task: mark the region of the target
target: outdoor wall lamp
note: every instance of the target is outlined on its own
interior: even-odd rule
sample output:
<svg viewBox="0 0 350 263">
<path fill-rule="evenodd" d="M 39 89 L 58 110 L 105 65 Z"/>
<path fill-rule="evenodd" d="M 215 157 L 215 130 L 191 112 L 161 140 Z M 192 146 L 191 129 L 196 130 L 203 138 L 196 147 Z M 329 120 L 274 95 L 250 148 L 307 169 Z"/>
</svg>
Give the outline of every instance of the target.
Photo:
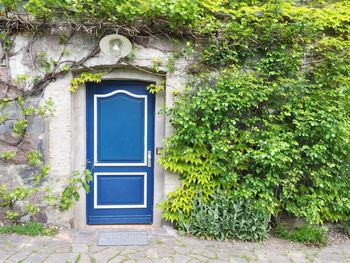
<svg viewBox="0 0 350 263">
<path fill-rule="evenodd" d="M 111 34 L 113 35 L 108 35 L 102 38 L 100 41 L 99 45 L 101 50 L 104 54 L 108 56 L 115 57 L 118 59 L 125 57 L 130 54 L 132 49 L 132 45 L 130 41 L 125 37 L 121 35 L 117 34 Z"/>
</svg>

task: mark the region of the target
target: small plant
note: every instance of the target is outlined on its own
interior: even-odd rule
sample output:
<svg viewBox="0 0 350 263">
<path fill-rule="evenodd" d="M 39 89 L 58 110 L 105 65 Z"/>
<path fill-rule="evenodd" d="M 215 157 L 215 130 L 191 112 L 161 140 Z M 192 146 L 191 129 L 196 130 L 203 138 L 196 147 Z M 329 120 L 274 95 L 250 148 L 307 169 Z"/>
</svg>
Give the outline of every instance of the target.
<svg viewBox="0 0 350 263">
<path fill-rule="evenodd" d="M 80 75 L 72 80 L 71 81 L 70 91 L 73 93 L 79 88 L 79 86 L 88 82 L 92 82 L 97 83 L 101 82 L 102 77 L 102 73 L 98 73 L 82 72 Z"/>
<path fill-rule="evenodd" d="M 160 70 L 160 66 L 162 65 L 163 61 L 161 59 L 155 58 L 153 59 L 152 60 L 152 64 L 151 66 L 152 70 L 156 71 L 154 72 L 159 72 Z"/>
<path fill-rule="evenodd" d="M 73 171 L 71 176 L 68 181 L 68 184 L 63 191 L 60 197 L 59 203 L 59 207 L 60 211 L 68 210 L 70 208 L 74 206 L 74 201 L 79 201 L 80 197 L 79 193 L 78 192 L 81 187 L 88 193 L 90 190 L 89 184 L 92 180 L 92 176 L 90 170 L 85 169 L 81 174 L 79 171 Z"/>
<path fill-rule="evenodd" d="M 45 73 L 49 73 L 52 68 L 53 64 L 55 64 L 53 60 L 48 58 L 47 55 L 48 54 L 44 51 L 40 51 L 37 55 L 37 61 L 42 68 L 43 68 Z"/>
<path fill-rule="evenodd" d="M 188 233 L 192 235 L 209 239 L 216 239 L 220 240 L 229 239 L 235 239 L 253 241 L 258 241 L 265 240 L 268 236 L 270 217 L 270 213 L 255 206 L 253 202 L 249 200 L 235 200 L 231 198 L 226 194 L 221 192 L 213 195 L 210 201 L 208 202 L 203 201 L 203 195 L 197 193 L 194 197 L 191 213 L 188 219 L 179 219 L 179 229 L 184 233 Z"/>
<path fill-rule="evenodd" d="M 19 120 L 18 120 L 14 123 L 13 130 L 14 135 L 19 136 L 23 135 L 25 132 L 28 126 L 28 121 L 23 119 Z"/>
<path fill-rule="evenodd" d="M 165 88 L 165 83 L 163 80 L 159 85 L 153 84 L 153 83 L 147 86 L 147 90 L 152 94 L 155 94 L 159 92 L 164 90 Z"/>
<path fill-rule="evenodd" d="M 323 246 L 326 244 L 327 236 L 327 228 L 315 225 L 305 224 L 290 229 L 286 223 L 282 223 L 276 227 L 275 231 L 275 235 L 280 238 L 286 239 L 291 241 L 305 244 L 310 245 Z"/>
<path fill-rule="evenodd" d="M 6 151 L 1 153 L 0 154 L 0 158 L 4 160 L 4 161 L 8 161 L 12 159 L 16 156 L 16 151 Z"/>
<path fill-rule="evenodd" d="M 39 236 L 53 236 L 57 234 L 57 229 L 54 227 L 49 226 L 45 226 L 44 224 L 36 222 L 27 222 L 29 223 L 11 225 L 9 226 L 1 226 L 0 229 L 0 234 L 6 234 L 15 233 L 20 235 Z"/>
</svg>

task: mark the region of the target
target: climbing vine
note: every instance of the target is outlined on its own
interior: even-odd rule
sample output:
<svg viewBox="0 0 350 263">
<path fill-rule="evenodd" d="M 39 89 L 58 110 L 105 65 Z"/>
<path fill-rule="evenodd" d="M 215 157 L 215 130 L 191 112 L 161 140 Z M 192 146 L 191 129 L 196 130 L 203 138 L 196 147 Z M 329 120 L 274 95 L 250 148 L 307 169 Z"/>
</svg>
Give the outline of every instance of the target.
<svg viewBox="0 0 350 263">
<path fill-rule="evenodd" d="M 350 215 L 349 176 L 350 154 L 349 141 L 350 49 L 349 34 L 350 5 L 348 1 L 298 3 L 283 1 L 267 1 L 259 4 L 238 4 L 231 12 L 232 18 L 222 23 L 200 55 L 199 60 L 217 73 L 199 74 L 178 97 L 174 108 L 167 111 L 176 130 L 175 135 L 169 138 L 161 162 L 164 167 L 180 174 L 182 186 L 169 195 L 169 199 L 162 204 L 165 218 L 176 223 L 191 220 L 194 207 L 192 201 L 199 190 L 206 202 L 210 202 L 217 191 L 222 190 L 230 193 L 232 200 L 253 199 L 257 207 L 263 207 L 276 217 L 285 212 L 313 223 L 332 222 L 348 220 Z M 211 27 L 206 33 L 213 34 Z"/>
<path fill-rule="evenodd" d="M 71 82 L 70 90 L 71 92 L 75 92 L 80 86 L 88 82 L 92 82 L 97 83 L 101 82 L 102 76 L 102 74 L 100 73 L 96 73 L 82 72 L 78 77 L 74 78 Z"/>
<path fill-rule="evenodd" d="M 350 215 L 349 176 L 350 57 L 350 2 L 345 0 L 332 1 L 320 0 L 309 1 L 255 0 L 234 1 L 226 0 L 143 0 L 127 1 L 55 0 L 45 1 L 31 0 L 27 1 L 3 0 L 0 14 L 1 44 L 3 50 L 2 63 L 8 68 L 9 59 L 16 54 L 13 48 L 14 37 L 20 32 L 32 32 L 34 41 L 40 31 L 48 29 L 61 31 L 59 39 L 62 51 L 58 59 L 51 58 L 43 51 L 32 54 L 30 42 L 28 48 L 34 67 L 40 69 L 36 76 L 20 75 L 10 80 L 7 73 L 1 80 L 6 95 L 1 99 L 0 106 L 3 110 L 11 104 L 21 109 L 21 115 L 13 120 L 3 112 L 0 116 L 0 125 L 13 122 L 13 134 L 19 139 L 14 143 L 19 146 L 27 134 L 28 119 L 35 115 L 51 115 L 50 101 L 39 107 L 33 107 L 26 104 L 34 94 L 40 94 L 49 83 L 74 70 L 85 71 L 73 80 L 70 87 L 73 92 L 85 81 L 101 81 L 101 71 L 96 72 L 85 66 L 85 62 L 99 52 L 96 46 L 80 61 L 65 60 L 66 47 L 75 33 L 84 32 L 99 38 L 104 35 L 116 31 L 129 37 L 136 43 L 142 38 L 159 36 L 176 39 L 185 44 L 181 50 L 169 57 L 166 67 L 169 72 L 174 71 L 174 64 L 177 59 L 188 56 L 194 61 L 188 71 L 189 81 L 187 88 L 177 95 L 174 107 L 166 111 L 177 132 L 167 140 L 163 156 L 160 161 L 163 167 L 179 174 L 182 184 L 162 205 L 165 218 L 176 223 L 193 218 L 193 199 L 199 192 L 203 202 L 211 202 L 219 189 L 231 195 L 232 200 L 248 199 L 257 206 L 264 208 L 277 218 L 282 213 L 288 213 L 314 223 L 348 220 Z M 71 179 L 70 190 L 64 191 L 64 196 L 77 198 L 74 183 L 83 181 Z M 9 161 L 17 154 L 12 150 L 2 152 L 1 157 L 5 163 Z M 162 61 L 155 59 L 151 70 L 158 72 Z M 163 90 L 164 86 L 149 86 L 150 93 Z M 61 202 L 61 208 L 70 206 L 72 202 Z M 8 139 L 4 139 L 3 143 L 13 143 Z"/>
</svg>

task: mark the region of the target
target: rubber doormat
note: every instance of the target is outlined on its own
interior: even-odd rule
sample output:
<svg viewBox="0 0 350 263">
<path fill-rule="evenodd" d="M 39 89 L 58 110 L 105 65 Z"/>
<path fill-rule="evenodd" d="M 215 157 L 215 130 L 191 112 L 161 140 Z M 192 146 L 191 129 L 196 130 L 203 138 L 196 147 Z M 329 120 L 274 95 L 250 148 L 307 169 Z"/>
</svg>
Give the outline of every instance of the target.
<svg viewBox="0 0 350 263">
<path fill-rule="evenodd" d="M 97 242 L 98 247 L 99 246 L 144 246 L 149 245 L 149 243 L 148 236 L 146 231 L 112 231 L 110 232 L 100 232 L 99 234 L 99 238 Z"/>
</svg>

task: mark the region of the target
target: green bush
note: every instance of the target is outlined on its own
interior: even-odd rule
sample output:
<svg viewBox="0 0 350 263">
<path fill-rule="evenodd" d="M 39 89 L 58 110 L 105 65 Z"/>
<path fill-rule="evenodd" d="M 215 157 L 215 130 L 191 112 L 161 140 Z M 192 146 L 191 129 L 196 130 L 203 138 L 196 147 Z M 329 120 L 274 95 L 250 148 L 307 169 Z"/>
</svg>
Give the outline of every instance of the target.
<svg viewBox="0 0 350 263">
<path fill-rule="evenodd" d="M 33 222 L 27 222 L 29 223 L 20 224 L 5 226 L 1 226 L 0 229 L 0 234 L 4 234 L 15 233 L 21 235 L 38 236 L 40 235 L 53 236 L 57 233 L 57 229 L 56 228 L 48 227 L 42 224 L 43 223 Z"/>
<path fill-rule="evenodd" d="M 165 154 L 160 161 L 165 168 L 180 174 L 182 187 L 170 194 L 168 200 L 162 204 L 165 218 L 175 222 L 179 222 L 179 213 L 190 216 L 191 212 L 191 200 L 197 188 L 208 197 L 218 189 L 225 189 L 237 198 L 257 200 L 261 206 L 267 209 L 276 216 L 284 210 L 295 216 L 306 219 L 309 223 L 320 224 L 324 221 L 340 221 L 348 217 L 350 210 L 350 178 L 349 174 L 350 158 L 350 113 L 349 102 L 350 86 L 334 86 L 329 83 L 318 84 L 310 82 L 307 75 L 301 76 L 297 79 L 281 78 L 272 83 L 252 73 L 243 73 L 235 69 L 223 71 L 219 77 L 203 77 L 196 80 L 178 97 L 174 108 L 167 111 L 177 132 L 166 141 Z"/>
<path fill-rule="evenodd" d="M 214 22 L 200 29 L 210 35 L 199 56 L 199 61 L 191 71 L 195 74 L 182 94 L 177 95 L 174 108 L 166 110 L 176 133 L 167 140 L 163 156 L 160 161 L 164 168 L 179 174 L 182 184 L 162 205 L 164 218 L 176 223 L 193 218 L 192 199 L 198 189 L 208 201 L 218 189 L 223 189 L 238 199 L 253 200 L 277 217 L 283 211 L 314 224 L 321 224 L 325 221 L 337 222 L 345 220 L 350 216 L 350 99 L 350 48 L 348 20 L 350 12 L 350 1 L 304 1 L 298 6 L 289 1 L 232 1 L 230 5 L 230 18 L 219 23 Z M 210 72 L 207 76 L 197 72 Z"/>
<path fill-rule="evenodd" d="M 326 244 L 327 238 L 327 229 L 324 227 L 322 227 L 314 225 L 305 224 L 289 230 L 287 224 L 279 224 L 275 230 L 275 235 L 278 237 L 289 240 L 295 242 L 303 243 L 304 244 L 322 246 Z"/>
<path fill-rule="evenodd" d="M 268 236 L 270 217 L 270 213 L 263 209 L 255 207 L 251 201 L 247 200 L 235 200 L 229 197 L 227 193 L 218 193 L 211 196 L 210 201 L 206 202 L 203 201 L 203 196 L 198 194 L 194 196 L 191 216 L 187 219 L 179 220 L 179 230 L 192 235 L 209 239 L 217 239 L 221 240 L 226 239 L 234 239 L 254 241 L 260 241 L 266 239 Z"/>
</svg>

